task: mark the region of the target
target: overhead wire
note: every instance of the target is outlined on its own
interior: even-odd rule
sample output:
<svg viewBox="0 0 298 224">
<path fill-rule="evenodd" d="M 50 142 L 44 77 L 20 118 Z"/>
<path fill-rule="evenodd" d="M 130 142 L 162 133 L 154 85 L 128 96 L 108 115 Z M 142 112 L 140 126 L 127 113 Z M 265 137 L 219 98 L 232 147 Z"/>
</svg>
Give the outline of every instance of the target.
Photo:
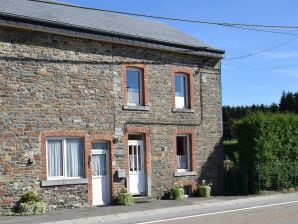
<svg viewBox="0 0 298 224">
<path fill-rule="evenodd" d="M 151 15 L 138 13 L 127 12 L 111 10 L 94 8 L 87 7 L 76 5 L 60 2 L 52 2 L 41 0 L 28 0 L 34 2 L 45 2 L 49 4 L 69 6 L 70 7 L 86 9 L 90 10 L 106 12 L 125 15 L 141 17 L 156 19 L 168 20 L 182 22 L 194 23 L 210 25 L 214 25 L 241 29 L 254 31 L 271 33 L 296 36 L 295 37 L 285 42 L 279 44 L 275 46 L 259 51 L 239 56 L 223 59 L 226 60 L 233 60 L 245 58 L 264 53 L 265 52 L 270 51 L 283 46 L 297 39 L 298 37 L 298 33 L 293 32 L 298 30 L 298 26 L 282 25 L 273 25 L 255 24 L 237 23 L 233 23 L 213 21 L 190 19 L 171 17 Z"/>
<path fill-rule="evenodd" d="M 126 15 L 141 17 L 147 18 L 158 19 L 176 21 L 181 22 L 194 23 L 210 25 L 224 26 L 225 27 L 236 28 L 249 30 L 262 32 L 266 32 L 279 34 L 292 35 L 298 35 L 298 33 L 294 33 L 286 31 L 280 31 L 283 30 L 287 30 L 289 29 L 298 31 L 298 26 L 280 25 L 270 25 L 256 24 L 234 23 L 223 22 L 213 21 L 202 20 L 192 19 L 179 18 L 175 17 L 170 17 L 153 15 L 137 13 L 128 12 L 111 10 L 94 8 L 87 7 L 75 5 L 59 2 L 50 2 L 42 0 L 30 0 L 28 1 L 37 2 L 45 2 L 49 4 L 60 5 L 68 6 L 70 7 L 86 9 L 95 11 L 99 11 L 112 13 Z M 279 31 L 276 30 L 279 29 Z"/>
<path fill-rule="evenodd" d="M 278 48 L 288 44 L 293 41 L 297 39 L 298 37 L 297 35 L 297 37 L 291 38 L 291 39 L 274 46 L 263 50 L 247 54 L 239 56 L 222 59 L 227 61 L 229 60 L 233 60 L 240 59 L 256 55 L 264 53 Z"/>
</svg>

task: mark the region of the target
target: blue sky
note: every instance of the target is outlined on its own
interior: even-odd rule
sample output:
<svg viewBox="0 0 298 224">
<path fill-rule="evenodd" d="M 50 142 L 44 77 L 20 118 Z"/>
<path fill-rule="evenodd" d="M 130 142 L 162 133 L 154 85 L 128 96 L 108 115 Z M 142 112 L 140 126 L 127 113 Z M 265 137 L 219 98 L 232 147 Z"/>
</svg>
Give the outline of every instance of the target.
<svg viewBox="0 0 298 224">
<path fill-rule="evenodd" d="M 234 23 L 240 23 L 274 25 L 285 25 L 298 26 L 298 1 L 292 0 L 251 0 L 247 1 L 231 0 L 183 0 L 144 0 L 140 1 L 134 0 L 59 0 L 66 2 L 96 8 L 163 16 L 213 21 L 218 21 Z M 260 54 L 254 56 L 236 60 L 222 60 L 222 73 L 223 105 L 245 105 L 278 103 L 283 90 L 295 92 L 298 91 L 298 38 L 279 48 Z M 169 21 L 163 21 L 189 34 L 214 47 L 222 49 L 226 51 L 226 59 L 260 51 L 267 49 L 295 38 L 295 36 L 260 32 L 207 25 L 185 23 Z M 298 29 L 290 32 L 298 33 Z"/>
</svg>

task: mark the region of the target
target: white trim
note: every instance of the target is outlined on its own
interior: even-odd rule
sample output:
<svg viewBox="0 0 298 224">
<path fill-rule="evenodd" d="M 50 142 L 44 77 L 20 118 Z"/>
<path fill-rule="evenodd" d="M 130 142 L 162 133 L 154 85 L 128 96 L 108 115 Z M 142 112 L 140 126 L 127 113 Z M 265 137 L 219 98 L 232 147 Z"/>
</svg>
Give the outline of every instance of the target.
<svg viewBox="0 0 298 224">
<path fill-rule="evenodd" d="M 177 134 L 176 137 L 176 160 L 177 158 L 177 137 L 186 137 L 187 139 L 187 162 L 188 168 L 186 169 L 178 169 L 178 163 L 176 169 L 177 169 L 177 173 L 185 173 L 191 170 L 190 157 L 190 135 L 188 134 Z"/>
<path fill-rule="evenodd" d="M 47 180 L 74 180 L 85 179 L 85 160 L 84 162 L 85 154 L 85 147 L 84 142 L 81 137 L 61 137 L 57 136 L 59 137 L 47 137 L 46 140 L 46 164 L 47 176 Z M 83 158 L 82 157 L 83 163 L 83 176 L 75 177 L 69 177 L 67 176 L 66 161 L 66 140 L 69 139 L 80 139 L 82 144 L 82 148 Z M 65 175 L 61 176 L 49 176 L 48 169 L 48 140 L 61 140 L 62 142 L 63 161 L 63 168 L 62 173 Z"/>
<path fill-rule="evenodd" d="M 111 176 L 110 169 L 110 146 L 109 141 L 104 141 L 98 140 L 100 141 L 92 141 L 91 144 L 91 158 L 93 158 L 93 155 L 105 155 L 106 161 L 106 175 L 93 176 L 93 172 L 92 161 L 91 164 L 92 179 L 95 178 L 106 178 L 107 183 L 107 187 L 108 201 L 101 201 L 97 203 L 94 202 L 94 193 L 92 190 L 92 196 L 93 206 L 102 205 L 104 205 L 110 203 L 111 199 L 110 194 L 111 189 L 110 182 L 110 174 Z M 92 147 L 92 143 L 106 143 L 108 147 L 107 149 L 95 149 Z M 92 188 L 93 190 L 94 182 L 94 181 L 92 181 Z M 103 190 L 102 188 L 101 191 Z"/>
<path fill-rule="evenodd" d="M 143 93 L 144 93 L 143 86 L 144 78 L 143 69 L 139 68 L 131 67 L 127 66 L 126 69 L 125 73 L 126 77 L 126 87 L 127 106 L 142 106 L 144 105 L 143 98 L 144 98 Z M 127 83 L 127 71 L 134 71 L 138 72 L 139 82 L 139 104 L 131 103 L 128 102 L 128 98 Z"/>
<path fill-rule="evenodd" d="M 175 97 L 174 95 L 175 99 L 175 108 L 178 109 L 189 109 L 189 96 L 188 92 L 189 88 L 189 78 L 187 74 L 181 73 L 175 73 L 174 76 L 174 88 L 175 92 L 174 90 Z M 176 76 L 178 76 L 185 77 L 184 88 L 185 92 L 183 93 L 185 94 L 184 101 L 184 107 L 180 108 L 182 107 L 177 107 L 176 102 Z"/>
</svg>

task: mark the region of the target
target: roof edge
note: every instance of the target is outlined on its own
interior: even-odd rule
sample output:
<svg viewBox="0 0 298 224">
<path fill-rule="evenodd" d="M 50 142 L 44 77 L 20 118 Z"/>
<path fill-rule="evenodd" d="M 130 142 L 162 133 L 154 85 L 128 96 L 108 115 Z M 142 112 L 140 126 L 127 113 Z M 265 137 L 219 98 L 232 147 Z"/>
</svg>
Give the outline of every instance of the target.
<svg viewBox="0 0 298 224">
<path fill-rule="evenodd" d="M 187 54 L 197 55 L 222 59 L 225 51 L 217 49 L 212 48 L 198 47 L 167 42 L 146 38 L 137 37 L 128 35 L 124 35 L 119 33 L 108 32 L 80 27 L 70 26 L 66 24 L 59 24 L 52 22 L 39 21 L 32 19 L 24 18 L 20 18 L 10 15 L 4 15 L 0 13 L 0 25 L 18 28 L 20 28 L 49 33 L 53 33 L 63 35 L 82 38 L 114 43 L 120 44 L 131 45 L 141 47 L 170 51 Z"/>
</svg>

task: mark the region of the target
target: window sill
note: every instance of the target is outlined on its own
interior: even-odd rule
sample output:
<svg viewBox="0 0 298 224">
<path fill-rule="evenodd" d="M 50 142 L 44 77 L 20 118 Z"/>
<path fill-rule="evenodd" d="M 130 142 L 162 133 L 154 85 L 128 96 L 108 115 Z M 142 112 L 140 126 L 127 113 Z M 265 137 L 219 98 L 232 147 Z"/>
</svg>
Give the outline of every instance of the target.
<svg viewBox="0 0 298 224">
<path fill-rule="evenodd" d="M 197 172 L 195 171 L 184 171 L 182 172 L 175 172 L 174 175 L 175 177 L 190 176 L 196 176 L 197 174 Z"/>
<path fill-rule="evenodd" d="M 133 106 L 123 105 L 123 110 L 127 110 L 142 111 L 148 111 L 151 109 L 147 106 Z"/>
<path fill-rule="evenodd" d="M 194 113 L 194 109 L 185 109 L 187 108 L 183 109 L 177 108 L 172 108 L 172 112 L 177 113 Z"/>
<path fill-rule="evenodd" d="M 41 181 L 41 185 L 42 187 L 53 186 L 70 185 L 86 184 L 88 183 L 88 179 L 86 178 L 82 178 L 80 179 L 69 179 L 53 180 L 45 180 Z"/>
</svg>

